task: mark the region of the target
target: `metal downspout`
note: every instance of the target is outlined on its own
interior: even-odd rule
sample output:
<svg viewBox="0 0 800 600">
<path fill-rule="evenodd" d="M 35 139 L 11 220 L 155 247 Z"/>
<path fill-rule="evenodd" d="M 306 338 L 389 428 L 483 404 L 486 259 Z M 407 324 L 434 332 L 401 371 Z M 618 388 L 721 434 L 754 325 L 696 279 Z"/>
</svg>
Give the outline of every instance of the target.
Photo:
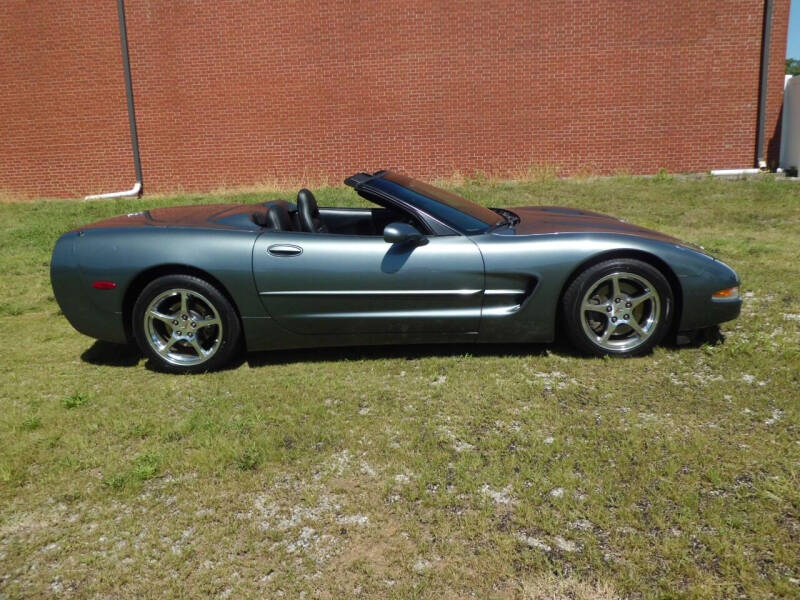
<svg viewBox="0 0 800 600">
<path fill-rule="evenodd" d="M 139 150 L 138 138 L 135 114 L 128 46 L 127 31 L 124 4 L 124 0 L 117 0 L 118 16 L 120 34 L 121 50 L 125 84 L 132 150 L 136 182 L 130 190 L 86 196 L 85 200 L 126 197 L 141 197 L 143 190 L 143 181 Z"/>
<path fill-rule="evenodd" d="M 760 76 L 757 129 L 756 150 L 756 166 L 761 169 L 765 169 L 767 165 L 765 157 L 766 152 L 764 146 L 766 118 L 766 111 L 768 84 L 769 62 L 772 24 L 773 0 L 765 0 L 764 16 L 762 40 Z"/>
</svg>

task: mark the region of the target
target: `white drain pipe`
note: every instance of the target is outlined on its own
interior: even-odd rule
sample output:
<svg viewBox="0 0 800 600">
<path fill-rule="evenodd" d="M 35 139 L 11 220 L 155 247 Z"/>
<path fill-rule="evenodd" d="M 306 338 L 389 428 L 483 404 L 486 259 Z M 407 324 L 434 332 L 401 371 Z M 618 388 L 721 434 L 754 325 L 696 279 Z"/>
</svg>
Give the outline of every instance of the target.
<svg viewBox="0 0 800 600">
<path fill-rule="evenodd" d="M 773 4 L 773 0 L 765 0 L 762 35 L 762 41 L 760 75 L 758 107 L 757 122 L 756 155 L 756 166 L 762 169 L 767 167 L 766 159 L 765 136 L 766 116 L 770 49 L 772 25 Z"/>
<path fill-rule="evenodd" d="M 761 172 L 759 168 L 742 168 L 738 169 L 719 169 L 710 171 L 712 175 L 717 176 L 733 176 L 740 175 L 757 174 Z"/>
<path fill-rule="evenodd" d="M 124 4 L 124 0 L 118 0 L 117 4 L 122 58 L 127 102 L 132 150 L 136 181 L 130 190 L 87 196 L 83 199 L 88 200 L 127 197 L 138 197 L 142 195 L 143 187 L 143 182 L 135 114 L 128 46 Z"/>
<path fill-rule="evenodd" d="M 85 196 L 84 200 L 87 201 L 101 199 L 136 197 L 140 197 L 142 193 L 142 183 L 138 180 L 130 190 L 121 191 L 101 194 Z"/>
<path fill-rule="evenodd" d="M 757 114 L 755 160 L 756 168 L 725 169 L 711 170 L 711 174 L 715 176 L 731 176 L 757 174 L 768 167 L 765 158 L 766 150 L 764 142 L 764 133 L 766 118 L 766 104 L 768 88 L 769 54 L 771 38 L 773 6 L 773 0 L 764 0 L 764 8 L 762 26 L 761 57 L 758 105 Z"/>
</svg>

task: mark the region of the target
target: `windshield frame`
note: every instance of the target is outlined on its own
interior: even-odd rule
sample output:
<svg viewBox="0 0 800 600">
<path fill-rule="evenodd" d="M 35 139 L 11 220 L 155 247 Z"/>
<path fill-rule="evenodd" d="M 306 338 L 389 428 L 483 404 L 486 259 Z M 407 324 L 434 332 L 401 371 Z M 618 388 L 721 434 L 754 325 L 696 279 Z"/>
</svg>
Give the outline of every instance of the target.
<svg viewBox="0 0 800 600">
<path fill-rule="evenodd" d="M 391 171 L 381 171 L 354 186 L 358 189 L 368 189 L 393 198 L 433 217 L 454 230 L 465 235 L 480 235 L 507 223 L 507 219 L 502 215 L 454 193 Z"/>
</svg>

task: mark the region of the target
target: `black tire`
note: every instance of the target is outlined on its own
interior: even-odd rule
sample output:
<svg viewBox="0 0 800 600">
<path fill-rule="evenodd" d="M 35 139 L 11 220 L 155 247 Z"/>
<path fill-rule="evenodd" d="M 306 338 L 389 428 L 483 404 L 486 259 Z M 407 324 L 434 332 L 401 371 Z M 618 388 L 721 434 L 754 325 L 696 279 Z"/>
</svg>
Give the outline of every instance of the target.
<svg viewBox="0 0 800 600">
<path fill-rule="evenodd" d="M 218 369 L 230 362 L 240 349 L 241 325 L 235 309 L 229 300 L 215 287 L 203 279 L 190 275 L 175 274 L 160 277 L 147 284 L 138 297 L 132 311 L 132 330 L 138 346 L 156 369 L 172 373 L 199 373 Z"/>
<path fill-rule="evenodd" d="M 660 343 L 670 329 L 674 310 L 674 298 L 672 289 L 664 275 L 658 269 L 643 261 L 628 258 L 606 260 L 585 269 L 569 284 L 562 298 L 561 313 L 564 330 L 574 347 L 588 355 L 631 357 L 647 354 Z"/>
</svg>

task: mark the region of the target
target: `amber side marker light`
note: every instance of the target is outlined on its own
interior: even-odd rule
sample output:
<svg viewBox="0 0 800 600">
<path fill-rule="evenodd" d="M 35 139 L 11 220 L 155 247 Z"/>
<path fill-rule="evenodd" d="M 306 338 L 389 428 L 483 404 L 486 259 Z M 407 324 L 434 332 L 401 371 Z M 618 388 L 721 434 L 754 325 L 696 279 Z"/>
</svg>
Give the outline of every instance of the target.
<svg viewBox="0 0 800 600">
<path fill-rule="evenodd" d="M 737 286 L 732 287 L 720 290 L 712 294 L 712 298 L 717 299 L 734 299 L 739 297 L 739 287 Z"/>
<path fill-rule="evenodd" d="M 113 289 L 117 287 L 117 283 L 110 281 L 96 281 L 92 283 L 92 287 L 99 290 L 109 290 Z"/>
</svg>

